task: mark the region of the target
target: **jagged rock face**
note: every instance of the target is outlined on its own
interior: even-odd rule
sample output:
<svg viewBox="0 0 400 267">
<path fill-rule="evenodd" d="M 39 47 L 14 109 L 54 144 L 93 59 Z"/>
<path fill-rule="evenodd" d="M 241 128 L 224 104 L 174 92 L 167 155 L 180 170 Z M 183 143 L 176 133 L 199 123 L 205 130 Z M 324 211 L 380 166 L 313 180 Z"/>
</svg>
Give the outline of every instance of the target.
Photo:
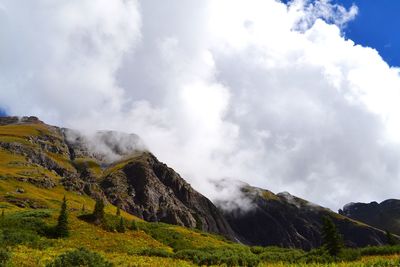
<svg viewBox="0 0 400 267">
<path fill-rule="evenodd" d="M 130 134 L 113 131 L 98 131 L 94 133 L 89 133 L 84 135 L 77 131 L 69 129 L 62 129 L 68 145 L 70 149 L 71 156 L 74 158 L 78 158 L 87 157 L 95 159 L 104 165 L 108 165 L 123 158 L 133 154 L 136 152 L 145 151 L 146 148 L 140 138 L 135 134 Z"/>
<path fill-rule="evenodd" d="M 205 197 L 196 191 L 172 169 L 160 162 L 151 153 L 143 151 L 144 147 L 137 135 L 105 131 L 98 132 L 89 136 L 85 136 L 75 131 L 47 125 L 35 117 L 0 117 L 0 153 L 4 153 L 8 159 L 15 159 L 4 163 L 4 168 L 0 168 L 0 179 L 16 179 L 50 189 L 59 184 L 63 185 L 66 189 L 76 191 L 96 198 L 100 197 L 106 199 L 124 210 L 149 221 L 169 223 L 198 229 L 223 235 L 234 240 L 234 233 L 218 209 Z"/>
<path fill-rule="evenodd" d="M 8 116 L 6 117 L 0 117 L 0 126 L 3 125 L 15 124 L 20 123 L 44 123 L 37 118 L 38 117 L 31 116 L 27 117 L 27 116 L 22 117 L 12 116 Z"/>
<path fill-rule="evenodd" d="M 395 234 L 400 235 L 400 200 L 394 199 L 389 199 L 379 203 L 375 202 L 367 203 L 350 203 L 344 206 L 343 210 L 339 210 L 339 213 L 343 215 L 370 225 L 382 229 L 387 230 Z"/>
<path fill-rule="evenodd" d="M 253 209 L 247 212 L 235 211 L 224 211 L 224 214 L 232 228 L 238 235 L 240 240 L 246 244 L 267 246 L 272 245 L 301 248 L 308 250 L 320 246 L 322 242 L 321 232 L 323 216 L 329 216 L 337 226 L 340 233 L 343 235 L 346 245 L 352 247 L 359 247 L 369 245 L 379 245 L 385 243 L 385 236 L 383 232 L 363 224 L 357 222 L 335 213 L 328 209 L 315 205 L 304 200 L 293 196 L 287 193 L 281 193 L 276 195 L 269 191 L 247 186 L 242 189 L 243 193 L 253 201 Z"/>
<path fill-rule="evenodd" d="M 308 249 L 321 245 L 321 216 L 328 215 L 333 219 L 349 246 L 381 245 L 386 240 L 383 232 L 332 212 L 286 193 L 274 194 L 266 190 L 246 186 L 242 188 L 243 193 L 252 200 L 254 208 L 248 212 L 224 211 L 225 216 L 205 197 L 196 191 L 172 169 L 160 162 L 151 153 L 143 151 L 140 141 L 136 135 L 104 131 L 96 133 L 89 137 L 70 130 L 47 125 L 34 117 L 0 117 L 0 179 L 16 179 L 50 189 L 60 184 L 68 190 L 73 190 L 96 198 L 102 197 L 124 210 L 149 221 L 163 222 L 195 228 L 224 235 L 232 240 L 238 238 L 245 243 L 255 245 L 275 245 Z M 11 198 L 5 200 L 20 206 L 38 207 L 42 204 Z"/>
<path fill-rule="evenodd" d="M 145 152 L 138 155 L 128 160 L 119 168 L 103 178 L 101 183 L 101 187 L 111 202 L 136 215 L 143 218 L 148 221 L 157 221 L 166 222 L 193 228 L 197 228 L 209 232 L 220 233 L 233 239 L 234 234 L 229 225 L 215 206 L 206 198 L 195 190 L 187 183 L 172 169 L 157 160 L 152 154 Z"/>
</svg>

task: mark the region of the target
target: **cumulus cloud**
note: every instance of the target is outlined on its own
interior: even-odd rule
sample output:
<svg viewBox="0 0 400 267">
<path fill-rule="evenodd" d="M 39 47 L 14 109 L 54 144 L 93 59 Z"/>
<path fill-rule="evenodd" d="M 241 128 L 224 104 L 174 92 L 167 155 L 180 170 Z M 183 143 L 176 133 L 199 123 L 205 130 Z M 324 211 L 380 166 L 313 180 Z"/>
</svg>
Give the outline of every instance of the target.
<svg viewBox="0 0 400 267">
<path fill-rule="evenodd" d="M 86 1 L 22 1 L 0 0 L 0 52 L 0 105 L 9 113 L 19 115 L 33 114 L 48 122 L 78 129 L 106 129 L 137 133 L 159 158 L 177 170 L 198 190 L 213 199 L 230 194 L 213 185 L 221 178 L 239 180 L 277 192 L 284 191 L 335 209 L 348 202 L 378 200 L 397 196 L 397 185 L 400 177 L 399 116 L 400 84 L 399 69 L 388 65 L 373 48 L 363 47 L 344 37 L 341 29 L 357 15 L 357 6 L 347 9 L 328 0 L 311 1 L 295 0 L 285 4 L 275 0 L 167 1 L 144 0 Z"/>
<path fill-rule="evenodd" d="M 82 132 L 78 130 L 70 129 L 63 129 L 63 131 L 69 144 L 76 147 L 76 153 L 81 153 L 84 155 L 74 155 L 74 157 L 85 157 L 90 156 L 96 158 L 100 163 L 106 166 L 115 162 L 131 156 L 136 153 L 140 152 L 147 151 L 147 148 L 140 138 L 140 137 L 135 134 L 129 134 L 121 132 L 107 131 L 98 131 Z M 86 155 L 87 152 L 90 155 Z"/>
</svg>

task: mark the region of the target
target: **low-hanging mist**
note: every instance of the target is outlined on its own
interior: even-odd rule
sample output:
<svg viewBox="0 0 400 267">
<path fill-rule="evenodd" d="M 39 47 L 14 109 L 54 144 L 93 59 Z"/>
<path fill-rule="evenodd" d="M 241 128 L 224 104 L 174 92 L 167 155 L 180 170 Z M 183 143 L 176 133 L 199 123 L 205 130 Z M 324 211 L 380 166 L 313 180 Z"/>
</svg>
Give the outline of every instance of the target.
<svg viewBox="0 0 400 267">
<path fill-rule="evenodd" d="M 335 209 L 350 201 L 381 200 L 398 196 L 400 149 L 399 145 L 400 85 L 399 69 L 386 64 L 375 49 L 359 46 L 344 37 L 341 29 L 357 16 L 357 6 L 346 9 L 327 0 L 312 1 L 296 0 L 286 4 L 273 0 L 170 1 L 98 0 L 24 1 L 0 0 L 0 32 L 2 39 L 0 47 L 0 107 L 14 115 L 36 115 L 46 122 L 84 131 L 106 129 L 138 134 L 157 157 L 175 169 L 199 191 L 214 200 L 237 200 L 237 188 L 214 186 L 219 179 L 239 180 L 277 192 L 285 191 Z M 228 201 L 232 206 L 244 204 Z"/>
</svg>

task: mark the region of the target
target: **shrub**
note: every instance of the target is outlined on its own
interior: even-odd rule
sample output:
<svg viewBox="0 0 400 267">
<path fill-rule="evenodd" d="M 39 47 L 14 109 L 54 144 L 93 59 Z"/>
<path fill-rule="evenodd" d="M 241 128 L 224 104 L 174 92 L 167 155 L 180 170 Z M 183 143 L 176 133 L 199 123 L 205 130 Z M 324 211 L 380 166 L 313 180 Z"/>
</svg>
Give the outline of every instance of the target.
<svg viewBox="0 0 400 267">
<path fill-rule="evenodd" d="M 11 253 L 6 249 L 4 248 L 0 248 L 0 266 L 3 267 L 1 266 L 6 266 L 7 263 L 11 257 Z"/>
<path fill-rule="evenodd" d="M 50 217 L 50 212 L 46 210 L 35 210 L 33 211 L 26 211 L 8 214 L 0 221 L 0 243 L 6 246 L 12 246 L 22 244 L 33 247 L 38 248 L 42 248 L 47 247 L 52 243 L 40 236 L 49 236 L 49 228 L 46 224 L 43 219 L 44 218 Z"/>
<path fill-rule="evenodd" d="M 54 261 L 46 265 L 48 267 L 74 267 L 78 266 L 93 267 L 109 267 L 114 266 L 100 255 L 97 253 L 90 251 L 85 248 L 80 248 L 75 250 L 67 252 L 58 256 Z"/>
<path fill-rule="evenodd" d="M 359 260 L 361 258 L 361 254 L 359 249 L 343 249 L 340 253 L 338 257 L 338 260 L 342 261 L 346 261 L 346 262 Z"/>
<path fill-rule="evenodd" d="M 171 257 L 175 254 L 169 252 L 164 249 L 158 248 L 149 248 L 142 250 L 139 254 L 139 255 L 146 256 L 166 257 Z"/>
<path fill-rule="evenodd" d="M 224 264 L 227 266 L 257 266 L 260 261 L 257 255 L 253 254 L 248 247 L 236 246 L 229 246 L 225 247 L 220 247 L 192 249 L 187 249 L 181 250 L 175 253 L 176 258 L 185 260 L 189 260 L 196 264 L 201 265 L 220 265 Z"/>
<path fill-rule="evenodd" d="M 258 255 L 264 252 L 265 252 L 265 248 L 260 246 L 254 246 L 250 247 L 251 252 Z"/>
<path fill-rule="evenodd" d="M 121 208 L 117 207 L 116 214 L 116 216 L 120 216 L 121 214 L 120 209 Z"/>
<path fill-rule="evenodd" d="M 78 217 L 78 218 L 87 222 L 90 223 L 100 226 L 105 230 L 111 232 L 115 232 L 118 225 L 121 217 L 118 217 L 114 215 L 106 214 L 102 215 L 101 219 L 93 213 L 91 214 L 83 214 L 79 216 Z"/>
<path fill-rule="evenodd" d="M 385 233 L 386 234 L 387 244 L 391 246 L 393 246 L 397 244 L 398 242 L 391 232 L 390 233 L 387 229 Z"/>
<path fill-rule="evenodd" d="M 261 261 L 266 262 L 282 262 L 293 263 L 297 262 L 297 260 L 305 255 L 304 251 L 293 249 L 277 249 L 269 251 L 266 248 L 263 253 L 259 254 L 259 257 Z"/>
<path fill-rule="evenodd" d="M 137 231 L 138 229 L 138 227 L 136 221 L 132 221 L 129 227 L 130 230 Z"/>
<path fill-rule="evenodd" d="M 122 217 L 120 217 L 120 220 L 116 228 L 117 232 L 122 233 L 126 232 L 124 231 L 126 230 L 124 221 Z"/>
<path fill-rule="evenodd" d="M 306 263 L 329 263 L 334 262 L 334 258 L 328 253 L 328 251 L 322 248 L 318 248 L 320 249 L 314 249 L 308 252 L 301 257 L 297 259 L 297 262 Z"/>
<path fill-rule="evenodd" d="M 359 249 L 361 255 L 366 256 L 384 255 L 388 255 L 399 254 L 400 252 L 400 246 L 398 245 L 394 245 L 396 246 L 370 246 L 363 248 Z"/>
</svg>

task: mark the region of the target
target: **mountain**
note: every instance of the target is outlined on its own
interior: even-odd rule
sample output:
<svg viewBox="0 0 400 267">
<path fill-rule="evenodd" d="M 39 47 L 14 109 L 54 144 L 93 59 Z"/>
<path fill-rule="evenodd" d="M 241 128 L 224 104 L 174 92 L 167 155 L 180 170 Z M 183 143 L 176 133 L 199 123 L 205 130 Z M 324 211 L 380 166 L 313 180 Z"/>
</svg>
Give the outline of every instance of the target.
<svg viewBox="0 0 400 267">
<path fill-rule="evenodd" d="M 339 210 L 339 213 L 343 215 L 365 223 L 378 228 L 382 229 L 387 230 L 395 234 L 400 235 L 400 200 L 394 199 L 389 199 L 379 203 L 375 202 L 367 203 L 350 203 L 345 205 L 342 210 Z"/>
<path fill-rule="evenodd" d="M 95 199 L 100 198 L 128 213 L 150 222 L 162 222 L 222 235 L 229 239 L 251 245 L 272 245 L 310 249 L 321 245 L 321 220 L 323 216 L 331 217 L 343 235 L 347 245 L 355 247 L 384 244 L 386 239 L 382 231 L 286 193 L 274 194 L 270 191 L 245 185 L 240 189 L 244 195 L 252 204 L 250 211 L 236 210 L 223 210 L 224 203 L 218 203 L 218 208 L 208 199 L 195 190 L 177 173 L 159 160 L 147 150 L 137 135 L 108 131 L 101 131 L 83 134 L 74 130 L 47 125 L 35 117 L 0 117 L 0 178 L 1 186 L 15 188 L 0 195 L 0 201 L 24 209 L 47 209 L 49 198 L 28 195 L 21 184 L 28 184 L 47 194 L 54 192 L 72 192 Z"/>
<path fill-rule="evenodd" d="M 0 179 L 21 181 L 30 183 L 40 188 L 51 189 L 61 185 L 68 190 L 88 195 L 94 198 L 102 198 L 125 211 L 147 221 L 169 223 L 223 235 L 230 239 L 234 239 L 234 233 L 220 212 L 212 202 L 196 191 L 172 169 L 159 161 L 149 152 L 144 150 L 137 135 L 119 133 L 108 131 L 103 131 L 90 135 L 82 135 L 75 131 L 47 125 L 35 117 L 0 117 Z M 32 200 L 20 198 L 10 195 L 4 197 L 7 202 L 12 203 L 20 207 L 44 207 Z"/>
<path fill-rule="evenodd" d="M 223 210 L 224 214 L 232 228 L 237 234 L 239 239 L 245 244 L 266 246 L 273 245 L 288 247 L 302 248 L 306 250 L 320 246 L 322 242 L 321 234 L 322 220 L 322 216 L 329 216 L 337 226 L 339 231 L 343 236 L 346 245 L 352 247 L 360 247 L 370 245 L 377 245 L 386 244 L 385 232 L 338 214 L 326 208 L 316 205 L 305 200 L 292 195 L 286 192 L 275 194 L 267 190 L 258 188 L 243 184 L 241 190 L 244 196 L 252 200 L 253 208 L 246 212 L 239 210 Z"/>
</svg>

